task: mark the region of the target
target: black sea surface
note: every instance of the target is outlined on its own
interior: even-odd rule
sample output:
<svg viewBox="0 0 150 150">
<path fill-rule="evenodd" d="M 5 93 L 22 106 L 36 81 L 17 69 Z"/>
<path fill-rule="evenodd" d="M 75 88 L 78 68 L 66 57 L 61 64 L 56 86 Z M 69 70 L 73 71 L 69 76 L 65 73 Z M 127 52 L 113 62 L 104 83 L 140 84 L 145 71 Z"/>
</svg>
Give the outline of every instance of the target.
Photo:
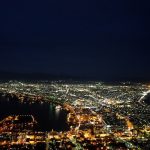
<svg viewBox="0 0 150 150">
<path fill-rule="evenodd" d="M 36 103 L 31 104 L 27 103 L 20 103 L 20 102 L 16 100 L 16 101 L 3 97 L 0 97 L 0 120 L 1 120 L 10 115 L 33 115 L 36 120 L 38 123 L 37 130 L 42 131 L 51 131 L 52 129 L 56 131 L 65 131 L 69 129 L 69 127 L 67 123 L 67 113 L 66 111 L 62 109 L 63 110 L 56 109 L 54 104 L 42 103 L 44 104 Z"/>
</svg>

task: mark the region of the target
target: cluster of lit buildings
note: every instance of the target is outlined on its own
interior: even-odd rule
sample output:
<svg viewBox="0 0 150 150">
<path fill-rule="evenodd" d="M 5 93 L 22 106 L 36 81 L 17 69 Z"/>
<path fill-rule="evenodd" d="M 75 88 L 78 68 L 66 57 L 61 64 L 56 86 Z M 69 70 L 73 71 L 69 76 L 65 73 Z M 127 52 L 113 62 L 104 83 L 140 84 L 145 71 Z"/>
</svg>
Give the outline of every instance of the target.
<svg viewBox="0 0 150 150">
<path fill-rule="evenodd" d="M 53 103 L 68 111 L 67 121 L 70 126 L 69 131 L 58 132 L 54 131 L 48 132 L 43 132 L 35 131 L 34 127 L 37 123 L 34 118 L 34 116 L 9 116 L 0 122 L 0 148 L 9 146 L 12 147 L 16 145 L 26 146 L 30 149 L 35 149 L 39 146 L 45 149 L 93 149 L 97 150 L 102 149 L 102 150 L 111 149 L 140 149 L 144 146 L 145 149 L 150 149 L 150 115 L 149 117 L 150 109 L 150 105 L 144 102 L 144 98 L 143 93 L 149 90 L 150 87 L 146 84 L 136 83 L 132 84 L 120 83 L 115 85 L 95 82 L 93 83 L 72 83 L 50 82 L 30 83 L 26 83 L 15 81 L 16 82 L 10 81 L 9 83 L 0 83 L 0 93 L 9 99 L 15 98 L 22 103 Z"/>
</svg>

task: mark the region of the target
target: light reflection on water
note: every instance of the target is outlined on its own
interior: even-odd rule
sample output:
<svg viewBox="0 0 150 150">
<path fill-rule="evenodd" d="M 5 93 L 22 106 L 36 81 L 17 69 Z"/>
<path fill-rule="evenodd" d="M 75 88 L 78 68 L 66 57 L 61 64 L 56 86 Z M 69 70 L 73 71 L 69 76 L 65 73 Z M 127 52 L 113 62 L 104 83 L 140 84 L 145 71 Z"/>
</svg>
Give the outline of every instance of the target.
<svg viewBox="0 0 150 150">
<path fill-rule="evenodd" d="M 45 131 L 50 131 L 53 129 L 57 131 L 62 131 L 70 129 L 66 121 L 67 117 L 67 112 L 63 110 L 55 109 L 55 105 L 51 104 L 44 104 L 46 103 L 40 104 L 35 104 L 37 103 L 30 104 L 26 104 L 20 103 L 16 100 L 15 102 L 14 100 L 12 101 L 11 99 L 9 100 L 5 98 L 0 98 L 0 121 L 9 115 L 33 115 L 37 121 L 38 123 L 38 130 Z"/>
</svg>

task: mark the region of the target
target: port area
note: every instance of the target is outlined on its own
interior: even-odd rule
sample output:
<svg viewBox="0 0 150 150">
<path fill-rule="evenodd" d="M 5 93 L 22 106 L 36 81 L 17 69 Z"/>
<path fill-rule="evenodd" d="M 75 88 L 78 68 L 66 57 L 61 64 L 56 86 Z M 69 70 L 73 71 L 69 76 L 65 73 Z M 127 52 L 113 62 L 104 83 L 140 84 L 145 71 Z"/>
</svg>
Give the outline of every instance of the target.
<svg viewBox="0 0 150 150">
<path fill-rule="evenodd" d="M 100 150 L 123 149 L 128 150 L 139 149 L 149 149 L 150 145 L 150 136 L 149 115 L 150 105 L 143 102 L 149 92 L 149 86 L 140 84 L 132 85 L 125 84 L 117 85 L 107 85 L 98 83 L 94 84 L 85 84 L 77 85 L 79 84 L 72 85 L 56 84 L 41 84 L 10 83 L 8 84 L 0 85 L 1 93 L 1 97 L 5 97 L 9 103 L 11 101 L 27 104 L 40 104 L 40 105 L 53 103 L 56 107 L 57 112 L 62 109 L 67 112 L 67 122 L 69 126 L 69 130 L 65 131 L 57 131 L 53 130 L 45 132 L 38 131 L 35 128 L 38 123 L 33 115 L 12 115 L 8 116 L 1 121 L 0 122 L 0 149 L 11 149 L 15 148 L 22 149 L 86 149 Z"/>
</svg>

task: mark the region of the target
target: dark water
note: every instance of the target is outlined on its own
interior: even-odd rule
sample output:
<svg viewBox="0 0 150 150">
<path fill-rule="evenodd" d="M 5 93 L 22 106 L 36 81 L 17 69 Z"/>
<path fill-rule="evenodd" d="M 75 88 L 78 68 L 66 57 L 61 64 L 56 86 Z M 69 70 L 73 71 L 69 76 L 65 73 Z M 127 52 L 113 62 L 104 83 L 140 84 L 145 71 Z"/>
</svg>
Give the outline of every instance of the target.
<svg viewBox="0 0 150 150">
<path fill-rule="evenodd" d="M 144 102 L 148 105 L 150 105 L 150 93 L 148 93 L 144 98 Z"/>
<path fill-rule="evenodd" d="M 38 130 L 43 131 L 50 131 L 53 129 L 56 131 L 64 131 L 69 129 L 69 127 L 66 121 L 67 117 L 67 112 L 64 110 L 57 110 L 55 109 L 55 105 L 51 104 L 41 104 L 37 103 L 31 104 L 25 104 L 21 103 L 16 100 L 16 101 L 13 100 L 0 97 L 0 121 L 9 115 L 33 115 L 38 123 Z"/>
</svg>

